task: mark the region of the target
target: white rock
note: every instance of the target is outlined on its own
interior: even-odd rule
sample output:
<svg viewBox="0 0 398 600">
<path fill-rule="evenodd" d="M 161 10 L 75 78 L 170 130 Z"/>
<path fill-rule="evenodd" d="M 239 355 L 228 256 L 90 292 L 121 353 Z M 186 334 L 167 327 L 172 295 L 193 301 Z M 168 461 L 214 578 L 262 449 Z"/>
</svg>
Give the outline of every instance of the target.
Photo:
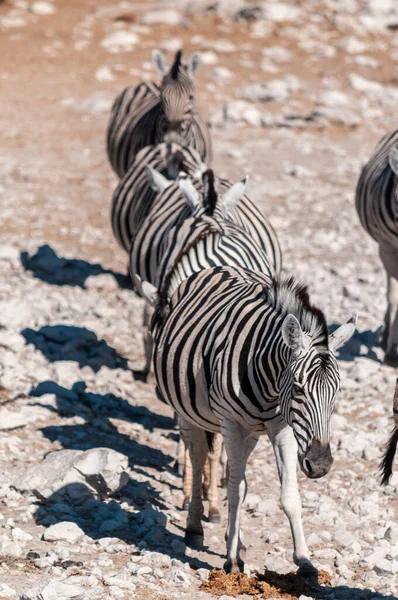
<svg viewBox="0 0 398 600">
<path fill-rule="evenodd" d="M 32 13 L 40 16 L 44 16 L 49 15 L 55 13 L 55 9 L 53 5 L 48 2 L 44 1 L 37 1 L 32 3 L 29 7 L 30 12 L 32 12 Z"/>
<path fill-rule="evenodd" d="M 57 581 L 53 581 L 46 579 L 38 582 L 20 595 L 20 600 L 84 600 L 86 596 L 84 588 Z"/>
<path fill-rule="evenodd" d="M 212 65 L 217 63 L 219 59 L 218 58 L 217 54 L 213 51 L 209 50 L 201 53 L 201 60 L 204 65 Z M 397 56 L 397 60 L 398 62 L 398 58 Z"/>
<path fill-rule="evenodd" d="M 216 68 L 211 72 L 211 76 L 218 80 L 223 81 L 227 81 L 231 80 L 235 78 L 235 74 L 227 68 L 220 66 Z"/>
<path fill-rule="evenodd" d="M 386 531 L 384 536 L 386 540 L 388 540 L 392 545 L 398 544 L 398 524 L 391 524 Z"/>
<path fill-rule="evenodd" d="M 366 45 L 362 42 L 355 38 L 351 37 L 347 37 L 342 40 L 338 43 L 338 46 L 343 49 L 350 54 L 358 54 L 363 53 L 366 49 Z"/>
<path fill-rule="evenodd" d="M 339 106 L 346 106 L 350 104 L 350 100 L 348 99 L 347 95 L 342 92 L 335 90 L 328 90 L 321 93 L 319 99 L 319 104 L 332 107 Z"/>
<path fill-rule="evenodd" d="M 83 530 L 79 527 L 76 523 L 67 521 L 62 521 L 64 522 L 57 523 L 51 526 L 44 532 L 43 537 L 44 541 L 66 541 L 72 543 L 72 544 L 79 540 L 84 534 Z"/>
<path fill-rule="evenodd" d="M 102 92 L 95 92 L 79 103 L 76 108 L 79 112 L 88 114 L 93 115 L 97 115 L 109 112 L 111 108 L 113 100 L 110 96 Z"/>
<path fill-rule="evenodd" d="M 352 88 L 358 91 L 370 94 L 377 95 L 381 94 L 383 90 L 383 86 L 379 83 L 374 81 L 369 80 L 355 73 L 350 73 L 349 78 Z"/>
<path fill-rule="evenodd" d="M 4 431 L 11 430 L 26 426 L 28 424 L 28 420 L 22 415 L 18 412 L 9 411 L 8 409 L 4 408 L 0 408 L 0 431 Z"/>
<path fill-rule="evenodd" d="M 113 81 L 114 77 L 110 68 L 106 66 L 104 66 L 96 69 L 95 73 L 95 77 L 97 81 L 104 82 Z"/>
<path fill-rule="evenodd" d="M 279 3 L 277 2 L 273 2 L 271 3 L 266 3 L 264 7 L 266 17 L 270 20 L 275 22 L 290 21 L 297 21 L 300 14 L 300 9 L 290 4 Z"/>
<path fill-rule="evenodd" d="M 171 25 L 181 25 L 184 21 L 183 17 L 179 11 L 169 9 L 171 10 L 161 10 L 151 11 L 147 13 L 142 17 L 141 22 L 146 25 L 162 24 Z"/>
<path fill-rule="evenodd" d="M 102 40 L 101 45 L 103 47 L 110 53 L 117 53 L 122 52 L 131 51 L 135 45 L 139 42 L 139 37 L 134 33 L 130 31 L 122 30 L 118 30 L 111 33 Z"/>
<path fill-rule="evenodd" d="M 384 576 L 388 576 L 395 575 L 398 571 L 398 561 L 394 560 L 391 561 L 386 559 L 382 559 L 374 565 L 374 571 L 379 575 Z"/>
<path fill-rule="evenodd" d="M 17 527 L 16 527 L 11 531 L 12 539 L 15 541 L 27 542 L 32 540 L 33 536 L 28 533 Z"/>
<path fill-rule="evenodd" d="M 104 497 L 121 489 L 130 480 L 127 473 L 128 465 L 128 458 L 120 453 L 108 448 L 94 448 L 84 452 L 77 450 L 62 450 L 48 454 L 41 464 L 28 468 L 21 474 L 16 474 L 13 483 L 17 490 L 37 492 L 41 496 L 47 497 L 55 492 L 65 495 L 66 498 L 73 497 L 77 494 L 88 496 L 94 492 Z"/>
<path fill-rule="evenodd" d="M 2 540 L 0 543 L 0 557 L 2 556 L 14 558 L 19 558 L 23 555 L 23 551 L 19 543 L 15 541 Z"/>
<path fill-rule="evenodd" d="M 8 599 L 9 598 L 16 598 L 17 594 L 17 592 L 15 591 L 5 583 L 0 583 L 0 597 Z"/>
</svg>

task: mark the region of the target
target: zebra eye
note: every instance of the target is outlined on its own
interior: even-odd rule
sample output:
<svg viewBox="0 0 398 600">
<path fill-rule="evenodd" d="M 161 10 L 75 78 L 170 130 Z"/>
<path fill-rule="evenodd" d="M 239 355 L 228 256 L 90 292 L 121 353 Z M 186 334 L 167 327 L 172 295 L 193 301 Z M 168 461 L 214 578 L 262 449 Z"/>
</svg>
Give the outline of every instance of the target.
<svg viewBox="0 0 398 600">
<path fill-rule="evenodd" d="M 294 396 L 295 395 L 299 395 L 303 393 L 303 389 L 302 386 L 299 385 L 295 383 L 294 382 L 292 390 Z"/>
</svg>

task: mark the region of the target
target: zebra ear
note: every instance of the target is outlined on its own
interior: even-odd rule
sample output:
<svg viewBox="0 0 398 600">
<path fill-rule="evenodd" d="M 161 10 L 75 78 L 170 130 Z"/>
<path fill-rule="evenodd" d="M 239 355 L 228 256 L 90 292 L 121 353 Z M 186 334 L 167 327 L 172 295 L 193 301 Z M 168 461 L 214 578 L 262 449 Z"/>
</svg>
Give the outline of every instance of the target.
<svg viewBox="0 0 398 600">
<path fill-rule="evenodd" d="M 297 318 L 293 314 L 288 314 L 285 318 L 282 325 L 282 336 L 283 340 L 288 347 L 292 350 L 294 356 L 296 357 L 307 350 L 309 345 L 309 341 L 302 330 L 301 326 Z"/>
<path fill-rule="evenodd" d="M 185 173 L 180 173 L 179 180 L 179 187 L 185 198 L 187 204 L 192 211 L 199 203 L 199 195 L 197 191 L 193 185 L 192 180 L 188 177 L 187 177 Z"/>
<path fill-rule="evenodd" d="M 169 68 L 167 60 L 165 56 L 162 51 L 155 49 L 154 49 L 152 53 L 152 63 L 154 67 L 158 70 L 160 74 L 164 75 L 168 72 Z"/>
<path fill-rule="evenodd" d="M 351 317 L 346 323 L 342 325 L 329 336 L 329 347 L 332 352 L 334 352 L 343 345 L 351 338 L 355 331 L 357 318 L 357 314 L 355 312 Z"/>
<path fill-rule="evenodd" d="M 187 67 L 188 73 L 192 76 L 194 76 L 199 69 L 201 65 L 202 61 L 200 53 L 193 53 L 189 58 L 187 63 Z"/>
<path fill-rule="evenodd" d="M 159 172 L 146 164 L 145 169 L 145 174 L 147 178 L 149 184 L 153 191 L 160 193 L 162 192 L 173 184 L 173 181 L 170 181 Z"/>
<path fill-rule="evenodd" d="M 244 180 L 233 185 L 225 194 L 222 201 L 224 206 L 227 208 L 235 207 L 237 203 L 241 198 L 244 194 L 247 186 L 248 175 Z"/>
<path fill-rule="evenodd" d="M 394 147 L 390 149 L 389 156 L 388 155 L 389 160 L 389 164 L 391 168 L 395 175 L 398 175 L 398 147 Z"/>
</svg>

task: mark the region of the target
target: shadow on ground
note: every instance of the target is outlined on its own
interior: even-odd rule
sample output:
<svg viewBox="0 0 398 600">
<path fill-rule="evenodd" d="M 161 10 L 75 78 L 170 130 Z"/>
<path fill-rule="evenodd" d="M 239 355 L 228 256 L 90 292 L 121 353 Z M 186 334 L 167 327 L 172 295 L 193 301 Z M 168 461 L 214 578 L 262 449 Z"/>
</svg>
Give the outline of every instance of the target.
<svg viewBox="0 0 398 600">
<path fill-rule="evenodd" d="M 373 332 L 372 330 L 366 330 L 361 332 L 356 331 L 350 340 L 343 346 L 339 350 L 338 359 L 345 362 L 352 361 L 357 357 L 362 357 L 382 364 L 382 360 L 377 355 L 374 349 L 376 347 L 380 347 L 380 343 L 378 339 L 377 332 Z M 340 325 L 333 324 L 329 326 L 330 333 L 333 333 Z M 368 349 L 364 354 L 364 348 Z"/>
<path fill-rule="evenodd" d="M 43 405 L 49 409 L 58 413 L 63 417 L 73 417 L 78 416 L 87 421 L 82 424 L 45 426 L 41 430 L 44 436 L 52 442 L 58 441 L 64 449 L 83 450 L 99 447 L 110 448 L 128 456 L 130 469 L 141 466 L 159 469 L 163 468 L 173 461 L 172 457 L 157 449 L 140 442 L 145 442 L 147 435 L 146 431 L 152 431 L 156 428 L 169 430 L 174 428 L 174 422 L 171 418 L 157 414 L 142 406 L 132 406 L 125 400 L 112 394 L 103 395 L 85 392 L 85 382 L 76 382 L 70 390 L 50 381 L 44 381 L 30 391 L 30 395 L 37 398 L 47 394 L 56 394 L 56 407 L 49 405 Z M 115 425 L 111 422 L 110 418 L 123 420 L 133 424 L 131 433 L 127 434 L 121 433 Z"/>
<path fill-rule="evenodd" d="M 54 250 L 47 244 L 40 247 L 34 255 L 30 255 L 26 252 L 21 252 L 20 257 L 21 263 L 25 270 L 32 272 L 34 277 L 53 285 L 67 285 L 85 288 L 86 279 L 91 276 L 96 276 L 106 274 L 112 275 L 121 288 L 132 289 L 130 277 L 121 273 L 114 272 L 113 270 L 105 269 L 98 263 L 93 263 L 80 259 L 68 259 L 63 257 L 59 257 Z"/>
<path fill-rule="evenodd" d="M 46 325 L 37 330 L 27 328 L 21 331 L 21 335 L 25 337 L 27 344 L 33 344 L 36 348 L 42 352 L 49 362 L 64 361 L 74 361 L 78 363 L 80 367 L 88 366 L 96 373 L 103 365 L 111 369 L 121 369 L 128 370 L 128 366 L 127 359 L 122 356 L 103 339 L 98 339 L 96 334 L 92 331 L 86 328 L 60 324 L 58 325 Z"/>
<path fill-rule="evenodd" d="M 183 537 L 171 532 L 166 529 L 167 521 L 167 515 L 159 510 L 166 508 L 159 497 L 159 493 L 147 482 L 140 483 L 130 479 L 129 483 L 116 495 L 129 505 L 140 512 L 126 510 L 114 499 L 107 502 L 102 501 L 95 497 L 89 487 L 84 484 L 67 484 L 58 490 L 48 498 L 41 500 L 34 516 L 37 524 L 45 526 L 59 522 L 67 521 L 76 523 L 92 541 L 110 537 L 115 538 L 114 545 L 118 541 L 136 545 L 144 541 L 148 550 L 161 552 L 173 558 L 177 558 L 183 562 L 188 562 L 196 568 L 203 568 L 212 569 L 211 565 L 198 559 L 184 556 Z M 133 553 L 139 554 L 139 550 Z"/>
</svg>

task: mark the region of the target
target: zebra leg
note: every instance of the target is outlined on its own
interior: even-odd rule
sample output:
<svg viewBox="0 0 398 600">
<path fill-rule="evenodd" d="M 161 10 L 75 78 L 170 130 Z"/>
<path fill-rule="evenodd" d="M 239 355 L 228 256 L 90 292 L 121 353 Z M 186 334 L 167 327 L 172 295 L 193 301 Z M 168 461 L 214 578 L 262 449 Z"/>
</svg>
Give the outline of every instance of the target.
<svg viewBox="0 0 398 600">
<path fill-rule="evenodd" d="M 218 504 L 218 467 L 220 460 L 222 442 L 222 438 L 220 434 L 214 434 L 212 438 L 212 445 L 208 457 L 208 484 L 206 488 L 206 497 L 209 503 L 208 521 L 212 523 L 220 523 L 221 519 Z"/>
<path fill-rule="evenodd" d="M 184 438 L 189 448 L 190 457 L 192 465 L 192 491 L 185 534 L 185 542 L 187 546 L 196 549 L 200 549 L 203 544 L 203 531 L 202 522 L 203 513 L 202 490 L 203 473 L 208 451 L 208 446 L 205 431 L 181 419 L 181 430 Z"/>
<path fill-rule="evenodd" d="M 241 544 L 240 531 L 240 509 L 246 495 L 247 488 L 245 474 L 247 460 L 258 441 L 258 437 L 248 437 L 240 425 L 224 419 L 221 428 L 223 439 L 227 454 L 229 471 L 227 488 L 228 506 L 229 518 L 228 516 L 227 559 L 224 565 L 224 569 L 227 573 L 232 572 L 243 572 L 244 568 L 244 564 L 240 557 Z"/>
<path fill-rule="evenodd" d="M 385 329 L 383 339 L 383 345 L 386 352 L 385 358 L 385 362 L 390 365 L 396 367 L 398 366 L 398 252 L 395 248 L 379 246 L 379 251 L 380 257 L 387 273 L 387 299 L 388 305 L 385 320 Z"/>
<path fill-rule="evenodd" d="M 293 540 L 293 559 L 296 565 L 302 570 L 302 574 L 313 574 L 317 571 L 311 562 L 303 531 L 301 511 L 301 501 L 298 488 L 297 477 L 297 455 L 298 447 L 291 426 L 286 426 L 276 432 L 269 432 L 269 436 L 273 445 L 281 486 L 281 501 L 282 507 L 289 521 Z"/>
<path fill-rule="evenodd" d="M 147 376 L 150 372 L 153 350 L 153 339 L 150 333 L 149 328 L 150 323 L 152 316 L 152 309 L 146 301 L 145 302 L 143 316 L 143 337 L 144 345 L 145 361 L 145 365 L 143 371 L 143 375 Z"/>
<path fill-rule="evenodd" d="M 184 447 L 183 452 L 184 452 L 183 473 L 183 491 L 184 495 L 183 506 L 183 510 L 189 510 L 189 506 L 191 497 L 193 476 L 192 468 L 192 464 L 188 447 L 184 443 Z"/>
<path fill-rule="evenodd" d="M 227 485 L 228 473 L 228 469 L 227 456 L 225 446 L 226 445 L 222 444 L 220 459 L 221 469 L 222 469 L 221 478 L 221 487 L 226 489 Z"/>
</svg>

